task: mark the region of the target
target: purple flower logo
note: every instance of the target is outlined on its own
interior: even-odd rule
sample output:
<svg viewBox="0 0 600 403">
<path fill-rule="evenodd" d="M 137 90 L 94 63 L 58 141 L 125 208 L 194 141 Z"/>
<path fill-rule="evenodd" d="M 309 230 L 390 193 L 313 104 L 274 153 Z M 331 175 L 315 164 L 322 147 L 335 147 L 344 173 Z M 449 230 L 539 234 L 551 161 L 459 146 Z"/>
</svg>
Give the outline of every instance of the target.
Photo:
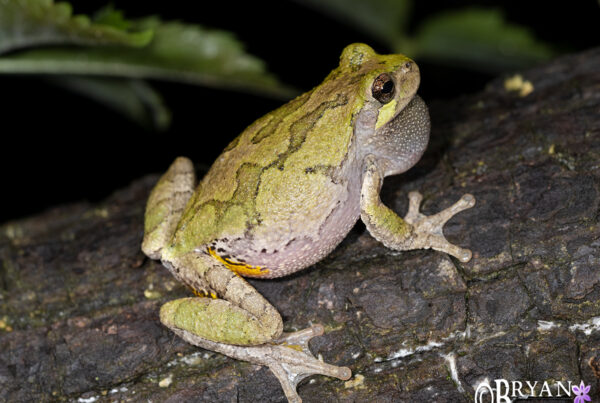
<svg viewBox="0 0 600 403">
<path fill-rule="evenodd" d="M 590 402 L 591 398 L 589 397 L 588 393 L 590 390 L 591 385 L 586 386 L 582 380 L 580 384 L 581 385 L 577 386 L 576 385 L 572 386 L 572 389 L 576 396 L 574 400 L 574 403 L 579 403 Z"/>
</svg>

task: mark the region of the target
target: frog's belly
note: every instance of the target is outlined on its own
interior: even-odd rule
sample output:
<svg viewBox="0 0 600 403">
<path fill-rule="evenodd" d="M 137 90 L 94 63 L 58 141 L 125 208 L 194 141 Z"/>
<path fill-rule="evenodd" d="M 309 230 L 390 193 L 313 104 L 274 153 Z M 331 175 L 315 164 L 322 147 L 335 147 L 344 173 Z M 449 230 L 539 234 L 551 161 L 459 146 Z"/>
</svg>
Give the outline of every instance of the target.
<svg viewBox="0 0 600 403">
<path fill-rule="evenodd" d="M 226 262 L 231 262 L 230 267 L 246 277 L 272 278 L 284 276 L 307 267 L 317 262 L 329 254 L 344 238 L 352 228 L 360 216 L 360 175 L 352 175 L 351 179 L 339 187 L 340 191 L 334 197 L 330 197 L 328 203 L 321 211 L 299 209 L 298 217 L 310 217 L 303 221 L 296 219 L 291 222 L 272 222 L 261 225 L 260 229 L 253 236 L 239 239 L 222 238 L 210 243 L 215 255 L 221 257 Z"/>
</svg>

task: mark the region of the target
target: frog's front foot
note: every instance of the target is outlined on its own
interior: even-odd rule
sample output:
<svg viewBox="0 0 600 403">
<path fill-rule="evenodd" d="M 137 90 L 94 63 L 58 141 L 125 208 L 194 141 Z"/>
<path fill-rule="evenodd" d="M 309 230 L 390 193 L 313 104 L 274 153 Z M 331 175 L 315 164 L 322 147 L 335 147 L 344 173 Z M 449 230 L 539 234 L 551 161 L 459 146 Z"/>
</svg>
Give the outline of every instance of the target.
<svg viewBox="0 0 600 403">
<path fill-rule="evenodd" d="M 324 375 L 346 380 L 351 377 L 351 370 L 346 367 L 340 367 L 328 364 L 314 357 L 308 347 L 308 343 L 312 337 L 323 335 L 325 329 L 319 324 L 297 332 L 284 334 L 272 342 L 256 346 L 240 346 L 217 343 L 204 339 L 184 330 L 178 329 L 171 329 L 185 340 L 195 345 L 225 354 L 230 357 L 260 365 L 268 366 L 280 382 L 288 401 L 298 403 L 302 401 L 296 390 L 297 384 L 307 377 L 316 374 Z"/>
<path fill-rule="evenodd" d="M 412 249 L 429 248 L 447 253 L 457 258 L 462 262 L 468 262 L 472 256 L 472 252 L 468 249 L 461 248 L 447 241 L 443 234 L 443 227 L 448 220 L 458 213 L 475 205 L 475 199 L 473 195 L 469 194 L 465 194 L 454 204 L 448 208 L 432 216 L 426 216 L 419 211 L 420 204 L 423 197 L 418 191 L 413 191 L 408 194 L 409 200 L 409 210 L 404 220 L 413 226 L 414 235 Z"/>
</svg>

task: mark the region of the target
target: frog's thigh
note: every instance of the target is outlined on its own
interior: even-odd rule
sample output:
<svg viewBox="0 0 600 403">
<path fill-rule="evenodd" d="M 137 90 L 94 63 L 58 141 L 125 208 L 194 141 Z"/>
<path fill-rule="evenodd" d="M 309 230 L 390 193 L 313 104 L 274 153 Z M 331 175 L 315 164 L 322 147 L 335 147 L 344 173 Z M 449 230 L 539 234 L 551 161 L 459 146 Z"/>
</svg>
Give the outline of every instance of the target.
<svg viewBox="0 0 600 403">
<path fill-rule="evenodd" d="M 179 157 L 172 164 L 168 170 L 159 180 L 153 189 L 148 200 L 145 213 L 144 234 L 142 249 L 147 256 L 154 259 L 160 258 L 162 248 L 168 244 L 172 237 L 186 205 L 193 194 L 196 181 L 193 164 L 188 158 Z"/>
<path fill-rule="evenodd" d="M 471 207 L 476 203 L 473 195 L 465 194 L 460 200 L 450 207 L 432 216 L 426 216 L 419 212 L 419 207 L 422 197 L 419 192 L 410 192 L 409 197 L 409 210 L 404 220 L 381 203 L 379 195 L 383 181 L 383 175 L 376 162 L 375 158 L 369 156 L 366 160 L 365 173 L 361 191 L 361 217 L 371 235 L 388 247 L 397 250 L 426 249 L 432 248 L 452 255 L 464 262 L 469 261 L 472 255 L 470 250 L 461 248 L 448 242 L 443 234 L 443 226 L 451 217 L 460 212 Z"/>
</svg>

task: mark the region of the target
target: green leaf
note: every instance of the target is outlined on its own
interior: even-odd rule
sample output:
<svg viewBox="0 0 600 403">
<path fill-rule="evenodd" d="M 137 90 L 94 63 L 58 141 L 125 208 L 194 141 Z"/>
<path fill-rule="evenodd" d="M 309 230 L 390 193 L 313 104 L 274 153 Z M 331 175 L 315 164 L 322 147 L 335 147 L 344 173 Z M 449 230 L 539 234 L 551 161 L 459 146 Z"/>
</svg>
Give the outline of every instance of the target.
<svg viewBox="0 0 600 403">
<path fill-rule="evenodd" d="M 111 26 L 115 28 L 123 30 L 129 30 L 132 26 L 133 22 L 128 20 L 124 18 L 124 13 L 120 10 L 115 9 L 113 5 L 110 4 L 97 11 L 94 16 L 93 19 L 95 23 L 100 24 Z"/>
<path fill-rule="evenodd" d="M 296 0 L 299 2 L 320 9 L 347 24 L 362 30 L 368 33 L 383 43 L 390 45 L 390 47 L 403 37 L 406 31 L 412 7 L 412 0 Z"/>
<path fill-rule="evenodd" d="M 154 37 L 149 44 L 141 48 L 117 46 L 61 47 L 27 50 L 0 57 L 0 73 L 94 75 L 142 79 L 147 78 L 168 80 L 224 88 L 244 90 L 284 98 L 296 95 L 295 91 L 278 83 L 272 75 L 266 73 L 264 63 L 257 58 L 246 53 L 239 42 L 229 32 L 205 29 L 199 26 L 175 22 L 163 23 L 158 19 L 151 17 L 132 22 L 132 28 L 154 31 Z"/>
<path fill-rule="evenodd" d="M 72 6 L 65 2 L 54 3 L 53 0 L 1 0 L 0 5 L 0 53 L 26 47 L 55 44 L 100 45 L 115 44 L 140 47 L 149 43 L 152 38 L 153 32 L 148 29 L 136 30 L 132 32 L 126 30 L 127 26 L 123 25 L 124 19 L 120 18 L 121 24 L 115 24 L 119 19 L 119 13 L 111 8 L 107 8 L 102 16 L 103 23 L 93 22 L 85 15 L 72 15 Z"/>
<path fill-rule="evenodd" d="M 401 48 L 397 47 L 396 51 L 407 52 L 412 57 L 428 59 L 449 64 L 460 65 L 492 72 L 498 72 L 525 67 L 534 63 L 545 60 L 553 56 L 554 52 L 550 46 L 536 39 L 530 30 L 525 27 L 506 22 L 500 10 L 472 8 L 440 14 L 430 18 L 420 25 L 415 36 L 408 45 Z"/>
<path fill-rule="evenodd" d="M 142 80 L 126 79 L 117 79 L 101 77 L 89 77 L 58 76 L 49 78 L 51 83 L 88 97 L 122 114 L 131 120 L 145 127 L 164 131 L 169 125 L 171 120 L 171 114 L 160 95 L 148 84 Z"/>
</svg>

